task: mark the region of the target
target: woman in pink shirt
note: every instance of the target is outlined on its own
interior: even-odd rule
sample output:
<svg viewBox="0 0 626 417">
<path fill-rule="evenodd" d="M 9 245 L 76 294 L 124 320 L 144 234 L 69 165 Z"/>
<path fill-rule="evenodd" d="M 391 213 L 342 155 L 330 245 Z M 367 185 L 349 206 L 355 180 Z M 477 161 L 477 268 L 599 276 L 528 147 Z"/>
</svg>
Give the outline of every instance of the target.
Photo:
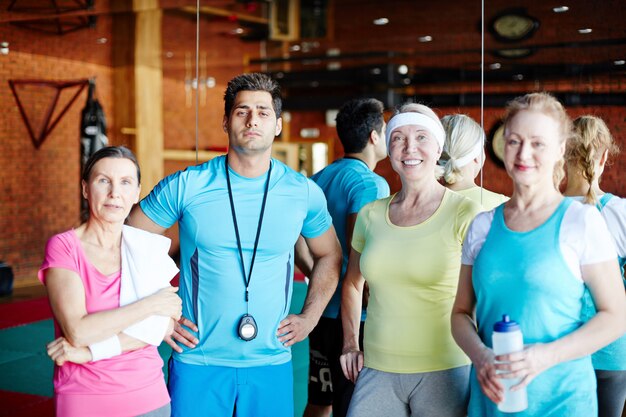
<svg viewBox="0 0 626 417">
<path fill-rule="evenodd" d="M 46 285 L 55 321 L 56 340 L 48 345 L 48 355 L 55 361 L 54 380 L 56 410 L 57 416 L 104 416 L 108 417 L 137 416 L 161 417 L 170 415 L 170 401 L 162 371 L 163 362 L 155 346 L 143 342 L 124 333 L 125 329 L 153 315 L 172 317 L 169 333 L 181 313 L 181 301 L 173 287 L 168 287 L 142 299 L 120 307 L 123 224 L 132 206 L 139 200 L 140 186 L 140 172 L 135 156 L 125 147 L 108 147 L 96 152 L 86 164 L 82 179 L 82 192 L 89 205 L 90 216 L 87 222 L 76 228 L 54 236 L 48 242 L 44 261 L 39 273 L 39 279 Z"/>
</svg>

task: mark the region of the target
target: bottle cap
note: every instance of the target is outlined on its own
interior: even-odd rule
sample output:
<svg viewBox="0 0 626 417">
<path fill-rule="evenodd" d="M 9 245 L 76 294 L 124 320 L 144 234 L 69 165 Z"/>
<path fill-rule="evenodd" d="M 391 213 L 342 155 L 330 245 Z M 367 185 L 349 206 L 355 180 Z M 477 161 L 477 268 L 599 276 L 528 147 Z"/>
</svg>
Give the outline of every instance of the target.
<svg viewBox="0 0 626 417">
<path fill-rule="evenodd" d="M 511 318 L 507 315 L 505 313 L 502 317 L 502 321 L 499 321 L 494 324 L 494 332 L 513 332 L 521 330 L 519 324 L 516 322 L 509 319 Z"/>
</svg>

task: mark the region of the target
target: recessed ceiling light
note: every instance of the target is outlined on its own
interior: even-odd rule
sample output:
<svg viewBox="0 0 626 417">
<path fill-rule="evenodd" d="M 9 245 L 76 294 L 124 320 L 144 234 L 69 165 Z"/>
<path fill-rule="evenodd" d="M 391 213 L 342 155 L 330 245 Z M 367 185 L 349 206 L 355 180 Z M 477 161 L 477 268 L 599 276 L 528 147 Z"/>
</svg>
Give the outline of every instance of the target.
<svg viewBox="0 0 626 417">
<path fill-rule="evenodd" d="M 404 78 L 402 81 L 403 84 L 405 85 L 409 85 L 411 83 L 411 79 L 409 78 Z"/>
<path fill-rule="evenodd" d="M 489 68 L 492 70 L 496 70 L 501 68 L 501 64 L 499 63 L 493 63 L 489 65 Z"/>
<path fill-rule="evenodd" d="M 231 33 L 237 35 L 242 34 L 244 33 L 244 29 L 240 27 L 232 30 L 231 29 Z"/>
<path fill-rule="evenodd" d="M 578 30 L 578 32 L 581 34 L 587 34 L 592 33 L 593 30 L 590 28 L 583 28 Z"/>
<path fill-rule="evenodd" d="M 404 75 L 406 75 L 408 72 L 408 66 L 403 64 L 401 65 L 399 65 L 397 70 L 399 74 Z"/>
<path fill-rule="evenodd" d="M 100 44 L 104 44 L 108 42 L 108 39 L 105 37 L 101 37 L 96 40 L 96 43 Z"/>
<path fill-rule="evenodd" d="M 419 42 L 425 43 L 427 42 L 431 42 L 433 40 L 432 36 L 428 35 L 424 35 L 426 36 L 421 36 L 418 38 Z"/>
<path fill-rule="evenodd" d="M 174 53 L 170 51 L 168 51 L 165 53 L 165 57 L 168 58 L 172 58 L 174 55 Z"/>
<path fill-rule="evenodd" d="M 389 19 L 385 17 L 381 17 L 374 20 L 373 19 L 373 24 L 376 25 L 383 26 L 381 25 L 386 25 L 389 23 Z"/>
<path fill-rule="evenodd" d="M 524 75 L 522 74 L 516 74 L 513 76 L 513 80 L 520 81 L 524 79 Z"/>
<path fill-rule="evenodd" d="M 624 65 L 626 64 L 626 60 L 615 60 L 614 63 L 614 65 Z"/>
<path fill-rule="evenodd" d="M 383 71 L 379 68 L 377 67 L 370 69 L 371 74 L 376 75 L 380 75 L 382 72 Z"/>
<path fill-rule="evenodd" d="M 292 44 L 289 48 L 290 51 L 299 51 L 301 50 L 301 46 L 297 44 L 293 45 Z"/>
<path fill-rule="evenodd" d="M 559 7 L 554 7 L 553 10 L 556 13 L 563 13 L 568 11 L 569 9 L 569 7 L 567 6 L 557 6 Z"/>
</svg>

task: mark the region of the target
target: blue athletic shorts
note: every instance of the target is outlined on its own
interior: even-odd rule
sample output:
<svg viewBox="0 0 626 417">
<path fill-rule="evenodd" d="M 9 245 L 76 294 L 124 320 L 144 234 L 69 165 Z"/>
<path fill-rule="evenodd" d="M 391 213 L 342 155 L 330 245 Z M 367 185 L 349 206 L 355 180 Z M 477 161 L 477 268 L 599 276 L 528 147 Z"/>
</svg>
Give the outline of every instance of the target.
<svg viewBox="0 0 626 417">
<path fill-rule="evenodd" d="M 168 387 L 171 397 L 172 417 L 294 417 L 293 383 L 293 374 L 291 361 L 284 364 L 243 368 L 186 364 L 170 358 Z"/>
</svg>

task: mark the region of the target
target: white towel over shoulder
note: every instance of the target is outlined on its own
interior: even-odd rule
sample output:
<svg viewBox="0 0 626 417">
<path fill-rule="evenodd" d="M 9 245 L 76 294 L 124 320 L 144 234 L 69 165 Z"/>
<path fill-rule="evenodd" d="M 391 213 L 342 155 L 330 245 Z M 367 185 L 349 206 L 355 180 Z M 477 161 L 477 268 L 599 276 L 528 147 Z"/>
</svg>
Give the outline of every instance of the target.
<svg viewBox="0 0 626 417">
<path fill-rule="evenodd" d="M 174 261 L 169 257 L 168 253 L 171 243 L 169 238 L 125 225 L 122 234 L 122 263 L 120 297 L 120 306 L 126 305 L 153 294 L 163 288 L 168 287 L 171 280 L 179 271 Z M 170 317 L 153 315 L 123 330 L 125 334 L 149 344 L 158 346 L 163 339 L 169 323 Z"/>
</svg>

